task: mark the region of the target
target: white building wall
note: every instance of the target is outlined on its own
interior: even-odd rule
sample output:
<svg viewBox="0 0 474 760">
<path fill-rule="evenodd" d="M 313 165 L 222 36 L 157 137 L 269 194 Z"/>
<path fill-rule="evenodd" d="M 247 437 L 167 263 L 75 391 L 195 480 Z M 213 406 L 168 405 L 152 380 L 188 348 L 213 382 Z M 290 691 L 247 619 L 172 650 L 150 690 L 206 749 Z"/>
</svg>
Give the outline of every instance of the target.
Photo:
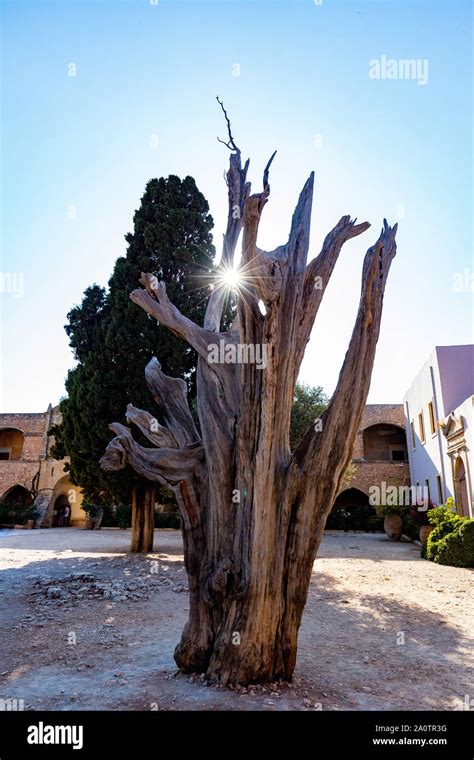
<svg viewBox="0 0 474 760">
<path fill-rule="evenodd" d="M 470 494 L 470 517 L 474 518 L 474 451 L 473 447 L 474 443 L 474 434 L 473 430 L 474 420 L 474 396 L 471 396 L 454 410 L 455 415 L 463 419 L 465 432 L 464 436 L 467 448 L 467 453 L 465 459 L 465 463 L 467 486 L 468 493 Z"/>
<path fill-rule="evenodd" d="M 474 394 L 474 345 L 460 345 L 458 346 L 436 346 L 437 363 L 442 381 L 441 387 L 444 416 L 447 416 Z"/>
<path fill-rule="evenodd" d="M 428 479 L 430 496 L 435 504 L 445 502 L 447 498 L 454 495 L 454 488 L 450 462 L 447 453 L 447 442 L 442 432 L 436 424 L 435 433 L 431 433 L 428 403 L 432 402 L 436 421 L 444 418 L 444 409 L 442 393 L 442 388 L 436 349 L 434 349 L 404 396 L 404 404 L 406 419 L 406 429 L 411 480 L 413 485 L 418 483 L 423 487 Z M 419 420 L 419 413 L 423 413 L 425 439 L 424 444 L 421 439 Z M 441 477 L 441 500 L 438 491 L 437 476 Z M 411 427 L 413 421 L 415 436 L 415 444 L 413 447 Z"/>
<path fill-rule="evenodd" d="M 472 517 L 474 498 L 473 490 L 474 470 L 473 448 L 474 444 L 473 422 L 474 368 L 474 345 L 436 346 L 404 396 L 408 452 L 412 486 L 418 483 L 423 487 L 428 480 L 431 498 L 435 504 L 445 502 L 448 497 L 455 496 L 452 463 L 448 453 L 448 441 L 437 423 L 433 434 L 430 427 L 429 402 L 433 403 L 435 422 L 446 419 L 452 411 L 458 417 L 463 417 L 465 432 L 464 438 L 467 450 L 463 456 L 466 462 L 468 492 L 471 493 L 469 511 Z M 425 440 L 421 440 L 419 416 L 423 412 Z M 415 441 L 413 446 L 411 428 L 412 421 L 414 426 Z M 438 487 L 437 476 L 441 477 L 441 495 Z"/>
</svg>

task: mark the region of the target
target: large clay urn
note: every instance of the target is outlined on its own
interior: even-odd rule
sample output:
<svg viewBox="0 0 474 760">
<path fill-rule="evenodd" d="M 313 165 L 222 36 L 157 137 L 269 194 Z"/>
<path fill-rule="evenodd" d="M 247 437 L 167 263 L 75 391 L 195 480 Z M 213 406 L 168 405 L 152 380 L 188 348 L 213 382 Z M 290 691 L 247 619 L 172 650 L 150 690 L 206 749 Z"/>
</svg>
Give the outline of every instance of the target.
<svg viewBox="0 0 474 760">
<path fill-rule="evenodd" d="M 433 526 L 431 525 L 424 525 L 420 526 L 420 541 L 423 548 L 427 545 L 428 537 L 432 530 L 433 530 Z"/>
<path fill-rule="evenodd" d="M 385 516 L 384 521 L 384 529 L 387 536 L 390 541 L 397 541 L 400 539 L 402 532 L 402 517 L 398 514 L 391 514 Z"/>
</svg>

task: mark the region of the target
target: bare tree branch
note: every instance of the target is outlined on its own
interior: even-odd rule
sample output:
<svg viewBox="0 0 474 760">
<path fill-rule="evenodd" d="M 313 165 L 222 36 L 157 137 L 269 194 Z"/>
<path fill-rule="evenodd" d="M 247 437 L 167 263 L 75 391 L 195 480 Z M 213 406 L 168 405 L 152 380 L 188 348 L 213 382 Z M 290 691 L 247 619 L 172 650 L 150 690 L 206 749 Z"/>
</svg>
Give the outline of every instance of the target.
<svg viewBox="0 0 474 760">
<path fill-rule="evenodd" d="M 322 432 L 310 428 L 303 438 L 295 453 L 295 459 L 304 471 L 309 472 L 316 456 L 329 456 L 339 463 L 334 476 L 336 481 L 344 472 L 350 457 L 353 438 L 357 430 L 366 400 L 370 384 L 371 372 L 367 368 L 372 368 L 380 328 L 382 307 L 386 280 L 392 261 L 396 254 L 396 241 L 397 223 L 391 228 L 384 219 L 383 227 L 376 243 L 368 250 L 364 260 L 360 304 L 350 343 L 339 377 L 338 383 L 328 407 L 322 419 Z"/>
<path fill-rule="evenodd" d="M 186 382 L 180 378 L 176 378 L 165 375 L 157 359 L 153 357 L 145 368 L 145 378 L 149 389 L 157 405 L 158 409 L 179 447 L 183 447 L 200 441 L 200 437 L 191 414 L 188 403 Z"/>
<path fill-rule="evenodd" d="M 269 192 L 269 184 L 268 180 L 269 174 L 269 170 L 272 163 L 277 152 L 277 150 L 275 150 L 268 161 L 264 170 L 263 179 L 263 188 L 265 192 L 268 189 Z"/>
<path fill-rule="evenodd" d="M 306 345 L 310 337 L 312 328 L 327 285 L 329 281 L 343 245 L 348 240 L 362 233 L 369 228 L 370 224 L 366 222 L 356 225 L 356 220 L 351 220 L 349 216 L 343 216 L 325 239 L 320 254 L 307 265 L 304 278 L 303 293 L 300 310 L 300 321 L 298 329 L 296 361 L 295 370 L 297 375 L 303 358 Z"/>
<path fill-rule="evenodd" d="M 220 106 L 224 115 L 226 121 L 228 134 L 228 142 L 222 140 L 218 137 L 218 141 L 223 144 L 230 149 L 240 154 L 240 149 L 236 146 L 231 130 L 231 123 L 226 110 L 222 101 L 216 95 L 216 99 Z"/>
<path fill-rule="evenodd" d="M 136 408 L 132 404 L 128 404 L 127 408 L 126 417 L 127 422 L 135 424 L 146 438 L 154 445 L 159 448 L 177 448 L 178 445 L 174 436 L 167 428 L 159 424 L 157 420 L 147 411 Z"/>
<path fill-rule="evenodd" d="M 201 358 L 208 362 L 209 348 L 221 339 L 227 343 L 234 339 L 227 333 L 221 333 L 217 335 L 213 331 L 200 327 L 181 313 L 168 298 L 165 283 L 157 280 L 154 275 L 142 273 L 141 278 L 144 289 L 135 289 L 130 295 L 130 299 L 142 308 L 159 322 L 167 327 L 178 337 L 184 340 L 193 347 Z M 234 371 L 231 364 L 211 363 L 208 368 L 219 377 L 226 392 L 232 387 L 231 380 Z"/>
<path fill-rule="evenodd" d="M 101 469 L 108 471 L 116 471 L 124 468 L 128 462 L 135 471 L 152 482 L 158 482 L 164 485 L 177 485 L 182 482 L 193 477 L 201 468 L 205 458 L 204 450 L 200 443 L 192 444 L 179 449 L 151 449 L 140 446 L 133 438 L 130 429 L 118 423 L 112 423 L 109 427 L 117 436 L 110 442 L 100 462 Z"/>
</svg>

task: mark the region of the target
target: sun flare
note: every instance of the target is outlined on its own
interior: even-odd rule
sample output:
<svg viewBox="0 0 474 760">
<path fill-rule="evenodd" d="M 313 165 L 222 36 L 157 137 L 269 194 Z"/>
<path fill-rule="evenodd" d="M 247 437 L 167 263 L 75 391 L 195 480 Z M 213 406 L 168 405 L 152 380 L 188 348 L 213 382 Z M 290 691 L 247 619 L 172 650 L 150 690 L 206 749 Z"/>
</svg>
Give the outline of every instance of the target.
<svg viewBox="0 0 474 760">
<path fill-rule="evenodd" d="M 230 290 L 237 290 L 243 285 L 243 280 L 241 272 L 237 269 L 233 267 L 226 267 L 221 270 L 217 276 L 218 285 L 226 288 Z"/>
</svg>

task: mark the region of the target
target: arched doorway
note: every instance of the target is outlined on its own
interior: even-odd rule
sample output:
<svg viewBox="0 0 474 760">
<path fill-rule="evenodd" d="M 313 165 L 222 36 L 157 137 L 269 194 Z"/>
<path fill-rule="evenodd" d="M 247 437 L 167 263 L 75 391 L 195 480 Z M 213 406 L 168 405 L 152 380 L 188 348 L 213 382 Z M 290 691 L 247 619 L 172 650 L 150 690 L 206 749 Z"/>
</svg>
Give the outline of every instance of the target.
<svg viewBox="0 0 474 760">
<path fill-rule="evenodd" d="M 13 508 L 22 509 L 31 506 L 33 503 L 33 499 L 29 491 L 23 486 L 17 484 L 7 491 L 2 500 L 6 504 L 7 504 Z"/>
<path fill-rule="evenodd" d="M 66 494 L 61 494 L 55 499 L 53 506 L 52 527 L 67 527 L 70 525 L 71 513 L 71 509 L 69 499 Z"/>
<path fill-rule="evenodd" d="M 80 527 L 85 525 L 85 512 L 81 509 L 82 499 L 82 495 L 79 487 L 73 485 L 70 480 L 68 475 L 64 474 L 55 484 L 51 497 L 48 510 L 43 523 L 43 527 Z"/>
<path fill-rule="evenodd" d="M 462 516 L 469 516 L 469 505 L 466 472 L 464 463 L 462 456 L 458 456 L 455 461 L 454 473 L 455 497 L 456 508 L 459 515 Z"/>
<path fill-rule="evenodd" d="M 24 525 L 28 520 L 33 519 L 32 510 L 33 499 L 29 491 L 23 486 L 17 484 L 9 489 L 4 495 L 1 500 L 3 505 L 0 523 L 7 525 Z"/>
<path fill-rule="evenodd" d="M 338 494 L 326 524 L 326 529 L 341 530 L 359 530 L 363 531 L 374 530 L 372 525 L 373 519 L 376 515 L 375 509 L 370 505 L 368 496 L 363 492 L 356 488 L 348 488 Z"/>
</svg>

